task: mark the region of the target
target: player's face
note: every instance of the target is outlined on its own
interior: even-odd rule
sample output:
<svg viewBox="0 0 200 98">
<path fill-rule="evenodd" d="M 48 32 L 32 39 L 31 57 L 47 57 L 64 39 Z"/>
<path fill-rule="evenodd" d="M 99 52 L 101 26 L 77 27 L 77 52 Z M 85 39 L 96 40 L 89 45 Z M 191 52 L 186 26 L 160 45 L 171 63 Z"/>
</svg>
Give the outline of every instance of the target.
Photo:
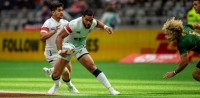
<svg viewBox="0 0 200 98">
<path fill-rule="evenodd" d="M 84 16 L 82 16 L 83 23 L 85 27 L 85 28 L 89 29 L 93 21 L 93 18 L 95 17 L 86 15 Z"/>
<path fill-rule="evenodd" d="M 54 11 L 53 12 L 53 16 L 57 18 L 62 19 L 63 17 L 63 7 L 59 7 Z"/>
<path fill-rule="evenodd" d="M 200 14 L 200 2 L 198 1 L 193 1 L 193 6 L 196 12 L 196 13 Z"/>
<path fill-rule="evenodd" d="M 167 30 L 164 31 L 165 37 L 168 41 L 172 41 L 172 32 L 173 31 Z"/>
</svg>

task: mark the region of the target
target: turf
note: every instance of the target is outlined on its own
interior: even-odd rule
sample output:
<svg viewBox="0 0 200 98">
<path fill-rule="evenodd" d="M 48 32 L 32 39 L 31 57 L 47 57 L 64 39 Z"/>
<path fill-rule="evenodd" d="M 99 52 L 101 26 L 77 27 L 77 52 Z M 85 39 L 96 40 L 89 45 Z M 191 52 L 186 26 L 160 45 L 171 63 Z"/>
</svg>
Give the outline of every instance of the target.
<svg viewBox="0 0 200 98">
<path fill-rule="evenodd" d="M 113 86 L 117 90 L 121 92 L 121 95 L 115 96 L 109 95 L 109 92 L 98 82 L 96 78 L 77 62 L 72 62 L 73 68 L 71 75 L 72 81 L 77 88 L 80 92 L 80 94 L 71 94 L 67 91 L 67 87 L 62 81 L 62 86 L 57 92 L 57 94 L 64 94 L 67 96 L 54 96 L 49 98 L 62 98 L 68 97 L 69 98 L 73 97 L 90 98 L 116 98 L 114 97 L 123 98 L 200 98 L 200 83 L 194 80 L 191 74 L 194 68 L 195 68 L 196 62 L 189 64 L 185 70 L 178 74 L 174 77 L 169 79 L 163 79 L 162 76 L 165 72 L 174 70 L 177 65 L 175 64 L 120 64 L 116 62 L 95 62 L 99 69 L 103 71 L 106 75 Z M 43 67 L 51 67 L 47 62 L 39 61 L 0 61 L 0 91 L 5 91 L 28 92 L 41 92 L 46 93 L 53 84 L 50 78 L 46 78 L 42 70 Z M 50 97 L 41 97 L 44 98 L 48 98 Z"/>
</svg>

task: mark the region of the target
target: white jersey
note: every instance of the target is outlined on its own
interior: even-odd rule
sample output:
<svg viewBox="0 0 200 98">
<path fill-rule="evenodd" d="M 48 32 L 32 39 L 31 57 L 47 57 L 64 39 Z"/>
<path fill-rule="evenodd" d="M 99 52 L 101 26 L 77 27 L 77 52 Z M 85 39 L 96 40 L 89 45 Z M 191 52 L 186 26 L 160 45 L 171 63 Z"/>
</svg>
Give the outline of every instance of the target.
<svg viewBox="0 0 200 98">
<path fill-rule="evenodd" d="M 41 31 L 39 32 L 43 32 L 48 33 L 53 31 L 54 29 L 55 31 L 56 26 L 60 25 L 60 26 L 56 33 L 46 40 L 46 43 L 45 50 L 48 50 L 57 51 L 56 42 L 56 38 L 58 34 L 62 29 L 62 28 L 68 24 L 68 21 L 63 19 L 59 19 L 61 20 L 58 22 L 51 17 L 52 18 L 47 19 L 41 28 Z"/>
<path fill-rule="evenodd" d="M 65 38 L 65 42 L 70 43 L 71 43 L 77 48 L 75 49 L 85 47 L 86 43 L 86 39 L 91 30 L 95 28 L 97 24 L 97 22 L 94 18 L 90 28 L 88 29 L 87 30 L 83 24 L 82 19 L 82 17 L 80 17 L 78 18 L 73 20 L 68 23 L 64 28 L 69 35 Z"/>
</svg>

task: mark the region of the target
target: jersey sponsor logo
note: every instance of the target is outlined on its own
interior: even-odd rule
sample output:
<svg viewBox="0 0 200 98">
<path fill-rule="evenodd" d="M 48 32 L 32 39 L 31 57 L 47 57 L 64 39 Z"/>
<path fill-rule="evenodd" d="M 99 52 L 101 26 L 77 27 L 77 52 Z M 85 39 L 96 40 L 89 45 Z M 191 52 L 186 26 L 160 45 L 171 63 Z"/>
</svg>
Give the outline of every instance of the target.
<svg viewBox="0 0 200 98">
<path fill-rule="evenodd" d="M 180 60 L 180 55 L 176 54 L 132 54 L 120 60 L 121 63 L 178 63 Z"/>
<path fill-rule="evenodd" d="M 53 27 L 49 30 L 55 30 L 55 27 Z"/>
<path fill-rule="evenodd" d="M 97 52 L 99 49 L 99 39 L 97 38 L 91 38 L 87 39 L 86 45 L 87 43 L 86 47 L 89 52 Z"/>
<path fill-rule="evenodd" d="M 82 32 L 78 31 L 76 33 L 80 34 Z"/>
</svg>

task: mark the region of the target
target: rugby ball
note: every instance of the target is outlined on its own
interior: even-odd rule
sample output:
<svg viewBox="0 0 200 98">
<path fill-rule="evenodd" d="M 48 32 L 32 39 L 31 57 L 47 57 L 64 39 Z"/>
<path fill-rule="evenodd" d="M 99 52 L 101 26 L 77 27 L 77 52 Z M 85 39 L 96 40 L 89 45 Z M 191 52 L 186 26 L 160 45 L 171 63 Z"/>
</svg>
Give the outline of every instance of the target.
<svg viewBox="0 0 200 98">
<path fill-rule="evenodd" d="M 67 53 L 65 54 L 69 54 L 68 55 L 73 53 L 75 49 L 75 46 L 73 44 L 69 43 L 63 43 L 62 47 L 62 51 L 65 51 Z"/>
</svg>

